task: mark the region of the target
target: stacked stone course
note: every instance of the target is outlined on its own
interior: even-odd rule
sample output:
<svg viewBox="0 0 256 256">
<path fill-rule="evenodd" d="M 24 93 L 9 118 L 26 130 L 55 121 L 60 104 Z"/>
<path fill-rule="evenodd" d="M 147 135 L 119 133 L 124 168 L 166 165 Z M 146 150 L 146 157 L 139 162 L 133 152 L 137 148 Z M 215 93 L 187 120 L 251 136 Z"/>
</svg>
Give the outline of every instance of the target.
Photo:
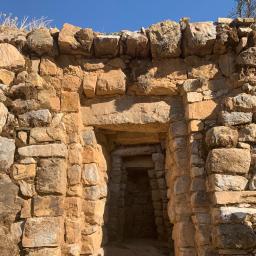
<svg viewBox="0 0 256 256">
<path fill-rule="evenodd" d="M 148 170 L 152 188 L 158 188 L 152 195 L 156 220 L 158 236 L 173 238 L 175 256 L 254 255 L 256 251 L 256 111 L 256 62 L 255 19 L 247 18 L 228 19 L 220 18 L 216 23 L 210 22 L 191 23 L 185 18 L 178 23 L 171 21 L 160 22 L 138 32 L 124 31 L 112 34 L 103 34 L 64 23 L 62 30 L 41 28 L 28 32 L 5 27 L 0 27 L 0 236 L 0 250 L 3 255 L 54 256 L 104 255 L 104 247 L 111 236 L 117 236 L 114 223 L 120 221 L 111 209 L 123 207 L 125 184 L 122 156 L 128 154 L 127 147 L 119 151 L 110 143 L 111 139 L 118 145 L 140 145 L 137 151 L 132 149 L 132 156 L 152 155 L 154 171 Z M 153 146 L 147 144 L 161 144 L 166 152 L 165 156 Z M 112 198 L 113 208 L 105 203 Z M 169 232 L 173 224 L 172 237 Z M 157 210 L 164 211 L 159 216 Z"/>
</svg>

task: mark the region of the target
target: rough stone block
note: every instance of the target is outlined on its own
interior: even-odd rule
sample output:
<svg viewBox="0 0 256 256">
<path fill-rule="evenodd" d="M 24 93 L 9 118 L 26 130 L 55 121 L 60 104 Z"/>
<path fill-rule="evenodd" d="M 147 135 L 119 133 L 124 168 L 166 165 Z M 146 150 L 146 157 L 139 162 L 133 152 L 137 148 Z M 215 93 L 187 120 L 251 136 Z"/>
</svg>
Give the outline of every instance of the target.
<svg viewBox="0 0 256 256">
<path fill-rule="evenodd" d="M 181 43 L 181 29 L 179 24 L 173 21 L 166 20 L 168 21 L 161 22 L 153 25 L 149 27 L 149 34 L 150 42 L 152 57 L 155 58 L 166 58 L 179 57 L 181 53 L 180 45 Z"/>
<path fill-rule="evenodd" d="M 84 94 L 89 98 L 93 98 L 95 96 L 97 80 L 98 78 L 98 74 L 93 72 L 85 72 L 84 75 L 83 82 L 83 86 Z"/>
<path fill-rule="evenodd" d="M 245 224 L 222 224 L 218 226 L 217 226 L 214 231 L 214 244 L 217 248 L 230 249 L 250 249 L 255 247 L 256 245 L 256 236 L 252 228 L 252 227 L 249 226 Z"/>
<path fill-rule="evenodd" d="M 94 38 L 94 45 L 95 53 L 96 57 L 114 57 L 118 54 L 119 50 L 119 46 L 120 36 L 114 35 L 99 35 Z"/>
<path fill-rule="evenodd" d="M 66 157 L 67 153 L 67 148 L 65 144 L 46 144 L 44 145 L 32 145 L 23 147 L 18 149 L 18 152 L 21 156 L 26 157 Z"/>
<path fill-rule="evenodd" d="M 220 116 L 220 121 L 223 125 L 230 126 L 235 125 L 246 124 L 252 122 L 252 113 L 236 112 L 232 112 L 230 113 L 226 111 L 221 111 Z"/>
<path fill-rule="evenodd" d="M 236 129 L 228 127 L 222 126 L 218 126 L 220 127 L 214 127 L 207 131 L 206 136 L 206 142 L 207 146 L 211 148 L 218 147 L 236 147 L 238 140 L 238 133 Z"/>
<path fill-rule="evenodd" d="M 61 256 L 61 249 L 59 248 L 38 248 L 40 249 L 33 250 L 29 250 L 27 256 Z"/>
<path fill-rule="evenodd" d="M 104 199 L 102 200 L 92 201 L 88 200 L 84 200 L 83 203 L 83 210 L 85 218 L 85 222 L 90 224 L 93 225 L 100 225 L 103 223 L 103 219 L 105 208 L 106 199 L 105 201 Z"/>
<path fill-rule="evenodd" d="M 61 110 L 64 112 L 77 112 L 79 111 L 80 103 L 79 94 L 74 92 L 70 92 L 64 91 L 61 94 Z"/>
<path fill-rule="evenodd" d="M 54 42 L 49 30 L 50 29 L 44 28 L 34 29 L 31 33 L 30 32 L 27 38 L 27 44 L 29 48 L 31 51 L 36 53 L 40 56 L 44 54 L 48 54 L 52 55 L 53 53 Z"/>
<path fill-rule="evenodd" d="M 217 173 L 230 174 L 234 173 L 239 174 L 245 174 L 249 172 L 250 165 L 251 161 L 251 158 L 250 151 L 245 149 L 231 148 L 229 149 L 214 149 L 208 154 L 206 166 L 209 173 Z"/>
<path fill-rule="evenodd" d="M 29 178 L 34 178 L 36 174 L 36 164 L 14 164 L 12 167 L 12 177 L 16 180 L 28 179 Z"/>
<path fill-rule="evenodd" d="M 231 204 L 251 203 L 254 204 L 256 201 L 256 191 L 225 191 L 221 192 L 215 192 L 212 199 L 214 204 L 224 205 Z"/>
<path fill-rule="evenodd" d="M 256 124 L 252 123 L 252 124 L 247 125 L 243 127 L 239 130 L 239 141 L 248 142 L 256 142 Z"/>
<path fill-rule="evenodd" d="M 60 245 L 64 238 L 63 225 L 63 219 L 60 217 L 40 217 L 36 218 L 28 218 L 25 223 L 22 240 L 22 243 L 23 247 L 27 248 L 44 247 L 56 247 Z"/>
<path fill-rule="evenodd" d="M 218 174 L 214 174 L 209 176 L 208 181 L 209 191 L 226 191 L 230 190 L 235 191 L 240 191 L 245 190 L 247 185 L 248 181 L 247 179 L 241 176 L 226 175 Z"/>
<path fill-rule="evenodd" d="M 125 94 L 126 86 L 126 77 L 124 73 L 120 70 L 112 70 L 105 73 L 101 73 L 98 77 L 97 83 L 96 86 L 96 93 L 98 96 L 107 95 L 120 95 Z"/>
<path fill-rule="evenodd" d="M 36 179 L 36 190 L 41 193 L 48 194 L 50 193 L 65 194 L 66 190 L 66 185 L 67 181 L 66 174 L 66 160 L 58 158 L 50 158 L 48 159 L 40 159 L 37 170 Z"/>
<path fill-rule="evenodd" d="M 13 70 L 23 68 L 25 65 L 25 60 L 23 56 L 21 54 L 13 45 L 6 43 L 0 43 L 0 68 L 8 69 L 12 69 Z"/>
<path fill-rule="evenodd" d="M 213 52 L 213 48 L 216 38 L 217 33 L 216 30 L 216 26 L 212 23 L 214 22 L 199 22 L 195 23 L 191 23 L 187 24 L 184 35 L 184 52 L 186 56 L 189 55 L 195 55 L 202 56 L 209 55 Z"/>
<path fill-rule="evenodd" d="M 94 163 L 90 163 L 92 164 L 86 164 L 83 166 L 82 173 L 82 181 L 84 185 L 89 186 L 93 186 L 99 184 L 100 180 L 100 174 L 97 165 Z"/>
<path fill-rule="evenodd" d="M 186 114 L 188 119 L 200 119 L 198 120 L 207 119 L 212 119 L 216 117 L 217 113 L 217 104 L 215 101 L 211 100 L 206 100 L 208 101 L 197 102 L 191 103 L 193 104 L 188 104 L 186 110 Z"/>
<path fill-rule="evenodd" d="M 102 239 L 103 238 L 102 229 L 99 227 L 97 231 L 94 233 L 90 235 L 83 235 L 83 232 L 82 235 L 82 243 L 81 254 L 93 254 L 98 251 L 101 247 Z"/>
<path fill-rule="evenodd" d="M 3 138 L 5 137 L 0 137 L 0 170 L 5 171 L 9 168 L 10 168 L 14 161 L 15 146 L 15 142 L 13 139 Z"/>
<path fill-rule="evenodd" d="M 32 212 L 33 210 L 33 216 L 40 217 L 55 217 L 60 216 L 64 214 L 64 198 L 59 196 L 35 196 L 33 199 L 33 207 Z"/>
</svg>

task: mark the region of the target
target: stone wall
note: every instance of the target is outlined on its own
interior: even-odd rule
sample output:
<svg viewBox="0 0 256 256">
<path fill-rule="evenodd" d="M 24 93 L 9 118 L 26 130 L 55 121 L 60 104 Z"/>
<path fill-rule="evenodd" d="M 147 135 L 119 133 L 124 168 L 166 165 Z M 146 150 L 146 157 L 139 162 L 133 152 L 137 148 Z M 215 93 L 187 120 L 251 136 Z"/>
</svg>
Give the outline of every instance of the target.
<svg viewBox="0 0 256 256">
<path fill-rule="evenodd" d="M 55 29 L 39 29 L 28 32 L 0 27 L 0 200 L 0 249 L 4 256 L 26 255 L 31 256 L 104 255 L 105 223 L 111 216 L 111 211 L 106 215 L 106 201 L 110 194 L 109 188 L 112 180 L 108 173 L 114 167 L 110 155 L 117 145 L 136 145 L 161 144 L 166 150 L 165 165 L 157 169 L 158 152 L 151 152 L 156 171 L 162 171 L 168 190 L 162 201 L 173 229 L 172 234 L 176 256 L 245 255 L 254 255 L 256 248 L 256 95 L 256 19 L 233 19 L 220 18 L 217 22 L 190 23 L 187 19 L 182 19 L 180 23 L 169 21 L 162 22 L 136 32 L 124 31 L 107 35 L 67 24 L 59 31 Z M 134 150 L 134 156 L 140 155 L 140 151 Z"/>
</svg>

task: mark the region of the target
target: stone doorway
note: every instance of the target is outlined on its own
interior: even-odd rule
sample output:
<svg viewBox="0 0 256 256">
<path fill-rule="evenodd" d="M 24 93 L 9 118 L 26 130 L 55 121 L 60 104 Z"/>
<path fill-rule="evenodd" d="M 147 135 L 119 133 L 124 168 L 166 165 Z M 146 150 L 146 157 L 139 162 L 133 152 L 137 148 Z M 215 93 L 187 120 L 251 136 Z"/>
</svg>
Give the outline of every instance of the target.
<svg viewBox="0 0 256 256">
<path fill-rule="evenodd" d="M 122 145 L 111 152 L 111 166 L 108 175 L 109 175 L 108 190 L 109 192 L 106 209 L 108 218 L 105 224 L 108 241 L 106 248 L 106 255 L 113 255 L 118 253 L 120 255 L 144 255 L 145 251 L 149 255 L 154 255 L 156 256 L 169 255 L 172 248 L 172 241 L 170 241 L 172 236 L 172 229 L 167 212 L 167 206 L 168 202 L 164 168 L 165 164 L 165 151 L 164 146 L 158 143 L 149 145 Z"/>
</svg>

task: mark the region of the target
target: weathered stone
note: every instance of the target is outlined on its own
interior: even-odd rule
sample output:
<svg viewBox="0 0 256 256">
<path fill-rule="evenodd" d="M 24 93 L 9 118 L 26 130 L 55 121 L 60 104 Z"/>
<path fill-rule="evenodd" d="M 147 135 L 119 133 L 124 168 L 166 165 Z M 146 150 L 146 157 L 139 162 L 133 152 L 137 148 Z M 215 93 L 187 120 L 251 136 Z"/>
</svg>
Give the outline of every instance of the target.
<svg viewBox="0 0 256 256">
<path fill-rule="evenodd" d="M 68 183 L 71 185 L 76 185 L 80 183 L 81 179 L 81 167 L 78 165 L 72 165 L 72 166 L 68 168 Z"/>
<path fill-rule="evenodd" d="M 252 123 L 252 124 L 247 125 L 243 127 L 239 130 L 239 141 L 248 142 L 256 142 L 256 124 Z"/>
<path fill-rule="evenodd" d="M 14 161 L 15 146 L 15 142 L 13 139 L 3 138 L 5 137 L 0 137 L 0 170 L 2 171 L 6 171 L 10 168 Z"/>
<path fill-rule="evenodd" d="M 23 180 L 22 180 L 18 181 L 18 182 L 20 189 L 21 194 L 25 197 L 26 197 L 30 198 L 34 196 L 36 192 L 35 193 L 35 189 L 34 184 L 29 183 Z"/>
<path fill-rule="evenodd" d="M 133 32 L 129 31 L 125 31 L 122 35 L 121 39 L 123 44 L 124 44 L 123 47 L 124 54 L 128 55 L 134 58 L 144 58 L 148 57 L 149 53 L 149 44 L 147 36 L 141 33 Z"/>
<path fill-rule="evenodd" d="M 86 164 L 83 166 L 82 173 L 82 180 L 84 184 L 84 185 L 89 186 L 93 186 L 99 184 L 100 178 L 99 171 L 97 165 L 94 163 L 90 164 Z"/>
<path fill-rule="evenodd" d="M 81 47 L 86 55 L 90 55 L 91 53 L 93 42 L 94 37 L 94 33 L 92 29 L 88 28 L 84 28 L 86 29 L 82 29 L 75 34 L 75 37 L 77 41 L 81 44 Z"/>
<path fill-rule="evenodd" d="M 34 250 L 30 250 L 27 255 L 28 256 L 61 256 L 61 249 L 59 248 L 41 248 Z"/>
<path fill-rule="evenodd" d="M 23 234 L 22 243 L 23 247 L 33 248 L 36 247 L 56 247 L 60 245 L 63 240 L 63 219 L 60 217 L 39 217 L 37 218 L 28 218 L 25 223 Z"/>
<path fill-rule="evenodd" d="M 18 153 L 22 156 L 27 157 L 65 157 L 67 156 L 67 148 L 65 144 L 46 144 L 44 145 L 32 145 L 23 147 L 18 149 Z"/>
<path fill-rule="evenodd" d="M 0 132 L 1 134 L 2 130 L 6 123 L 8 114 L 8 110 L 3 103 L 0 102 Z"/>
<path fill-rule="evenodd" d="M 43 109 L 41 110 L 31 111 L 26 113 L 22 115 L 19 115 L 18 118 L 21 126 L 28 126 L 26 127 L 33 126 L 44 126 L 49 125 L 52 119 L 52 116 L 49 110 L 47 109 Z"/>
<path fill-rule="evenodd" d="M 242 203 L 254 204 L 256 200 L 256 192 L 254 191 L 224 191 L 220 192 L 214 192 L 212 200 L 214 204 L 220 205 L 235 204 L 244 204 Z"/>
<path fill-rule="evenodd" d="M 151 52 L 153 58 L 162 58 L 179 57 L 181 53 L 180 45 L 181 43 L 181 29 L 179 24 L 173 21 L 168 20 L 163 22 L 155 24 L 149 27 L 149 36 L 150 40 Z"/>
<path fill-rule="evenodd" d="M 24 58 L 16 48 L 10 44 L 4 43 L 0 43 L 0 68 L 8 69 L 19 69 L 24 67 L 25 65 L 25 60 Z"/>
<path fill-rule="evenodd" d="M 19 248 L 16 241 L 14 240 L 9 232 L 8 228 L 1 226 L 0 229 L 0 246 L 1 254 L 5 256 L 18 256 L 20 255 L 19 250 Z"/>
<path fill-rule="evenodd" d="M 218 147 L 236 147 L 238 140 L 238 133 L 236 129 L 223 126 L 218 126 L 220 127 L 214 127 L 207 131 L 206 136 L 206 142 L 207 146 L 211 148 Z"/>
<path fill-rule="evenodd" d="M 44 28 L 40 28 L 35 30 L 34 30 L 28 35 L 27 40 L 27 44 L 30 50 L 36 53 L 40 56 L 44 54 L 53 54 L 53 52 L 54 42 L 49 30 L 50 29 Z"/>
<path fill-rule="evenodd" d="M 8 70 L 4 69 L 0 69 L 0 82 L 6 85 L 10 85 L 13 81 L 15 77 L 15 73 L 12 72 Z"/>
<path fill-rule="evenodd" d="M 222 174 L 230 173 L 245 174 L 249 172 L 250 165 L 251 161 L 251 158 L 250 151 L 245 149 L 231 148 L 229 149 L 214 149 L 208 154 L 207 161 L 207 169 L 209 173 L 224 173 Z"/>
<path fill-rule="evenodd" d="M 97 232 L 94 233 L 90 235 L 83 235 L 83 232 L 82 235 L 82 243 L 81 254 L 93 254 L 99 250 L 101 246 L 103 236 L 101 228 L 98 228 Z"/>
<path fill-rule="evenodd" d="M 123 131 L 139 131 L 140 128 L 144 132 L 147 130 L 155 130 L 167 131 L 169 127 L 168 123 L 170 119 L 178 118 L 182 116 L 183 112 L 180 100 L 169 97 L 170 98 L 160 98 L 154 97 L 146 100 L 144 97 L 135 97 L 125 96 L 118 99 L 111 98 L 103 102 L 99 102 L 96 100 L 87 100 L 87 105 L 81 107 L 83 122 L 85 126 L 106 127 Z M 117 109 L 122 109 L 121 113 Z M 171 109 L 170 105 L 174 106 Z"/>
<path fill-rule="evenodd" d="M 94 186 L 84 187 L 84 196 L 83 194 L 84 199 L 94 201 L 99 200 L 101 197 L 101 187 L 100 185 L 96 185 Z"/>
<path fill-rule="evenodd" d="M 208 181 L 209 190 L 212 191 L 226 191 L 230 190 L 235 191 L 240 191 L 245 190 L 247 185 L 248 181 L 247 179 L 241 176 L 235 175 L 237 176 L 227 175 L 218 174 L 214 174 L 209 176 Z"/>
<path fill-rule="evenodd" d="M 181 194 L 185 193 L 189 191 L 190 181 L 190 177 L 188 176 L 180 176 L 179 178 L 178 176 L 174 184 L 174 193 L 175 195 L 180 194 Z"/>
<path fill-rule="evenodd" d="M 65 240 L 67 243 L 72 244 L 79 243 L 81 239 L 81 230 L 82 226 L 81 225 L 82 220 L 80 219 L 67 219 L 66 217 L 65 222 L 65 234 L 66 232 Z"/>
<path fill-rule="evenodd" d="M 77 27 L 67 23 L 65 23 L 59 34 L 58 41 L 59 46 L 60 50 L 61 53 L 76 54 L 81 54 L 82 52 L 80 43 L 76 40 L 75 36 L 77 32 L 79 32 L 81 28 Z"/>
<path fill-rule="evenodd" d="M 42 57 L 41 60 L 39 68 L 40 68 L 40 72 L 39 72 L 41 76 L 55 76 L 60 75 L 62 74 L 62 70 L 59 69 L 52 58 L 48 58 Z"/>
<path fill-rule="evenodd" d="M 8 225 L 9 225 L 15 221 L 16 217 L 16 216 L 21 209 L 21 201 L 18 200 L 18 194 L 19 188 L 13 183 L 12 182 L 8 175 L 2 174 L 0 176 L 0 220 L 1 226 Z"/>
<path fill-rule="evenodd" d="M 230 113 L 226 111 L 221 111 L 220 116 L 220 122 L 224 125 L 228 125 L 226 126 L 233 125 L 246 124 L 252 122 L 252 113 L 238 112 L 232 112 Z"/>
<path fill-rule="evenodd" d="M 234 72 L 235 74 L 235 56 L 231 53 L 227 53 L 229 54 L 222 55 L 220 56 L 218 61 L 220 69 L 224 75 L 224 76 L 229 77 L 231 77 Z"/>
<path fill-rule="evenodd" d="M 185 31 L 184 38 L 184 53 L 186 56 L 191 55 L 195 55 L 202 56 L 209 55 L 212 53 L 217 34 L 215 25 L 211 22 L 198 22 L 196 23 L 191 23 L 187 24 Z"/>
<path fill-rule="evenodd" d="M 32 207 L 33 216 L 40 217 L 55 217 L 60 216 L 64 214 L 64 198 L 59 196 L 38 196 L 38 195 L 33 198 L 33 205 L 32 203 L 33 209 Z"/>
<path fill-rule="evenodd" d="M 97 80 L 98 76 L 97 73 L 89 72 L 85 72 L 84 75 L 83 82 L 83 86 L 84 94 L 87 96 L 85 97 L 91 98 L 95 96 Z"/>
<path fill-rule="evenodd" d="M 36 190 L 41 193 L 48 194 L 50 193 L 65 194 L 66 190 L 66 185 L 67 181 L 66 174 L 66 162 L 64 159 L 54 158 L 51 158 L 47 159 L 40 159 L 37 170 L 36 179 Z"/>
<path fill-rule="evenodd" d="M 238 95 L 233 98 L 233 106 L 236 111 L 251 112 L 256 112 L 256 96 L 244 93 Z"/>
<path fill-rule="evenodd" d="M 61 95 L 61 110 L 64 112 L 78 112 L 79 110 L 80 105 L 79 94 L 74 92 L 67 92 L 63 91 Z"/>
<path fill-rule="evenodd" d="M 222 224 L 215 228 L 214 237 L 215 239 L 214 244 L 217 248 L 234 249 L 247 249 L 254 248 L 256 244 L 256 236 L 251 227 L 245 224 L 236 224 L 230 225 L 226 224 Z"/>
<path fill-rule="evenodd" d="M 211 100 L 206 100 L 208 101 L 196 102 L 187 105 L 186 114 L 189 119 L 210 119 L 215 117 L 217 113 L 217 104 L 215 101 Z"/>
<path fill-rule="evenodd" d="M 118 54 L 119 50 L 119 44 L 120 36 L 114 35 L 97 35 L 94 39 L 94 45 L 95 53 L 96 57 L 114 57 Z"/>
<path fill-rule="evenodd" d="M 252 216 L 256 214 L 256 209 L 252 208 L 247 208 L 232 206 L 222 206 L 224 207 L 215 208 L 212 212 L 212 218 L 215 224 L 220 223 L 241 223 L 245 221 L 248 216 Z"/>
<path fill-rule="evenodd" d="M 96 86 L 96 93 L 98 96 L 105 95 L 120 95 L 125 94 L 126 86 L 126 77 L 124 73 L 120 70 L 111 70 L 105 73 L 101 73 L 98 77 L 97 83 Z"/>
<path fill-rule="evenodd" d="M 256 47 L 252 47 L 240 53 L 236 60 L 237 64 L 242 65 L 250 66 L 255 67 L 256 65 Z"/>
<path fill-rule="evenodd" d="M 85 200 L 83 203 L 83 210 L 85 218 L 86 223 L 88 223 L 91 225 L 96 225 L 94 224 L 101 225 L 103 222 L 103 218 L 105 209 L 105 205 L 106 201 L 104 200 L 99 200 L 95 201 Z"/>
</svg>

